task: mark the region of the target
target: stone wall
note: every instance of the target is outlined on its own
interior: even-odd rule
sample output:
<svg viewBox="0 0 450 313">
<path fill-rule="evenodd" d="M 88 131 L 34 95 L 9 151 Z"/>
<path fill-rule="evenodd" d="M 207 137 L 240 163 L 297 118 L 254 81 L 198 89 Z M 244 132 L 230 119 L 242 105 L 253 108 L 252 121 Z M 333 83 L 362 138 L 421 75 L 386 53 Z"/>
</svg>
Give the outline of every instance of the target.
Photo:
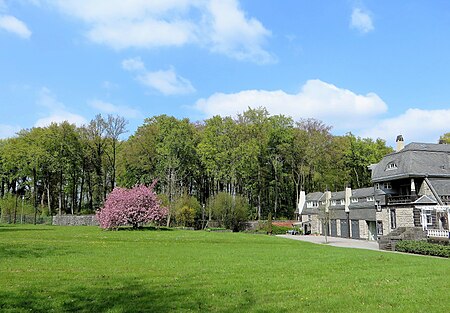
<svg viewBox="0 0 450 313">
<path fill-rule="evenodd" d="M 413 210 L 412 208 L 395 208 L 396 211 L 397 227 L 414 227 L 414 223 Z"/>
<path fill-rule="evenodd" d="M 359 220 L 359 234 L 361 239 L 365 239 L 368 240 L 369 238 L 369 231 L 367 223 L 365 220 Z"/>
<path fill-rule="evenodd" d="M 52 225 L 65 226 L 98 226 L 99 224 L 95 216 L 96 215 L 57 215 L 53 217 Z"/>
<path fill-rule="evenodd" d="M 391 231 L 390 224 L 389 209 L 387 208 L 383 208 L 381 212 L 376 212 L 376 217 L 377 221 L 382 221 L 383 225 L 383 235 L 386 235 L 390 233 Z"/>
</svg>

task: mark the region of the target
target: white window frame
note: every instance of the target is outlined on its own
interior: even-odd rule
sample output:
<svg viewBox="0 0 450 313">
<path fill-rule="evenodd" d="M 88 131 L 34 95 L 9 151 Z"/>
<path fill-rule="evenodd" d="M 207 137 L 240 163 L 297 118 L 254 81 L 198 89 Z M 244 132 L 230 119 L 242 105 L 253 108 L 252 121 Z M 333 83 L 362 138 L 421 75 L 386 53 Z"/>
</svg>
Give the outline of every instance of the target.
<svg viewBox="0 0 450 313">
<path fill-rule="evenodd" d="M 386 189 L 390 190 L 391 188 L 392 190 L 392 186 L 390 182 L 384 182 L 383 184 L 383 188 Z"/>
<path fill-rule="evenodd" d="M 331 206 L 336 206 L 336 200 L 331 200 Z"/>
<path fill-rule="evenodd" d="M 366 199 L 367 202 L 373 202 L 374 201 L 374 197 L 372 196 L 368 196 Z"/>
<path fill-rule="evenodd" d="M 345 200 L 343 199 L 340 200 L 340 205 L 345 205 Z"/>
<path fill-rule="evenodd" d="M 351 203 L 356 203 L 360 200 L 357 198 L 351 197 L 350 201 L 351 199 Z"/>
<path fill-rule="evenodd" d="M 386 167 L 387 172 L 389 170 L 393 170 L 398 168 L 397 164 L 393 162 L 389 163 Z"/>
</svg>

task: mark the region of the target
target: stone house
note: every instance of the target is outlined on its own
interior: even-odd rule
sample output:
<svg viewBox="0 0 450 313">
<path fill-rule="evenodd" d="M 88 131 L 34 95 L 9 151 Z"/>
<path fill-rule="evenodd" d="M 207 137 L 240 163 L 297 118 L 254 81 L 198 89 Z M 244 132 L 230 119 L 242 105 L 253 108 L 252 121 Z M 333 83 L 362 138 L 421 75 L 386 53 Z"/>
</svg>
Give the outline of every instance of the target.
<svg viewBox="0 0 450 313">
<path fill-rule="evenodd" d="M 374 189 L 372 187 L 353 190 L 347 187 L 345 191 L 333 192 L 316 192 L 305 195 L 304 203 L 299 205 L 296 211 L 297 219 L 301 225 L 305 234 L 325 234 L 326 229 L 329 236 L 359 239 L 376 240 L 376 215 L 375 208 Z"/>
<path fill-rule="evenodd" d="M 398 229 L 421 228 L 431 237 L 448 237 L 450 214 L 450 145 L 414 143 L 404 146 L 402 136 L 397 136 L 397 151 L 387 155 L 377 164 L 371 165 L 373 187 L 352 190 L 348 187 L 344 191 L 332 192 L 314 192 L 306 195 L 302 194 L 296 211 L 298 223 L 302 225 L 304 232 L 314 234 L 324 234 L 326 227 L 329 235 L 349 238 L 375 240 Z"/>
<path fill-rule="evenodd" d="M 377 164 L 371 166 L 372 176 L 377 204 L 376 214 L 378 235 L 386 235 L 400 227 L 419 227 L 431 234 L 437 234 L 441 230 L 443 237 L 449 229 L 450 209 L 450 145 L 443 144 L 413 143 L 404 146 L 402 136 L 397 136 L 397 151 L 386 156 Z"/>
</svg>

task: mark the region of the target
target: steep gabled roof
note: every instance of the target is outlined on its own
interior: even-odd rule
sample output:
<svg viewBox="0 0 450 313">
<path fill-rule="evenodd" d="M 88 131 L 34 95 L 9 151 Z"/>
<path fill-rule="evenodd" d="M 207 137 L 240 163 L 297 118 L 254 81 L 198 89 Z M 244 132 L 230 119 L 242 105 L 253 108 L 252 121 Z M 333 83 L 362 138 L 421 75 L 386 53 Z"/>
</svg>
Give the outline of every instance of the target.
<svg viewBox="0 0 450 313">
<path fill-rule="evenodd" d="M 450 178 L 450 145 L 438 144 L 410 143 L 406 147 L 400 151 L 387 155 L 377 164 L 373 166 L 372 175 L 372 179 L 373 183 L 382 181 L 400 179 L 411 177 L 423 177 L 446 178 Z"/>
</svg>

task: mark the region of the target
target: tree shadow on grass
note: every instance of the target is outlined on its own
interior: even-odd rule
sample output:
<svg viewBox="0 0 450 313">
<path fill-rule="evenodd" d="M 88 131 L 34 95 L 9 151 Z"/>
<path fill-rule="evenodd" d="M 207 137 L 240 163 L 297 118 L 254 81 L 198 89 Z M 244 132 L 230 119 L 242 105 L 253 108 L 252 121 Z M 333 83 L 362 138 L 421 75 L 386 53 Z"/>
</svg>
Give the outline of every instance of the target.
<svg viewBox="0 0 450 313">
<path fill-rule="evenodd" d="M 100 286 L 98 281 L 94 286 L 72 286 L 68 288 L 59 288 L 55 295 L 48 291 L 38 290 L 25 290 L 21 292 L 7 293 L 0 290 L 0 311 L 47 312 L 138 312 L 183 312 L 187 311 L 202 312 L 206 311 L 227 312 L 234 312 L 236 308 L 227 307 L 227 302 L 222 306 L 214 306 L 206 301 L 208 294 L 200 298 L 190 289 L 186 287 L 164 286 L 155 287 L 136 280 L 131 280 L 120 282 L 106 280 L 104 286 Z M 249 306 L 238 308 L 248 312 Z"/>
<path fill-rule="evenodd" d="M 0 232 L 9 232 L 28 231 L 33 231 L 31 232 L 40 231 L 53 231 L 53 229 L 49 228 L 29 228 L 17 227 L 5 226 L 1 226 L 0 228 Z"/>
<path fill-rule="evenodd" d="M 134 228 L 130 226 L 123 226 L 118 228 L 118 231 L 173 231 L 173 229 L 168 227 L 163 226 L 159 227 L 153 226 L 144 226 L 136 228 Z"/>
<path fill-rule="evenodd" d="M 59 255 L 67 255 L 73 253 L 67 249 L 57 248 L 45 246 L 14 246 L 8 245 L 6 246 L 0 245 L 0 259 L 15 258 L 38 258 Z"/>
</svg>

